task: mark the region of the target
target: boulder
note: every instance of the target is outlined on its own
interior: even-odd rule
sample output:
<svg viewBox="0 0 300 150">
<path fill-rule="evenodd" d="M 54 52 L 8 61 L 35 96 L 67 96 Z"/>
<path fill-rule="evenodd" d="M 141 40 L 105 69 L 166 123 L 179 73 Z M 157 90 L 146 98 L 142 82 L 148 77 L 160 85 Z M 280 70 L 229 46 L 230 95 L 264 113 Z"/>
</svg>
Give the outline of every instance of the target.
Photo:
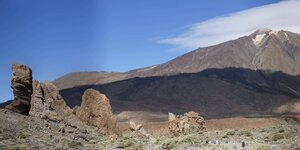
<svg viewBox="0 0 300 150">
<path fill-rule="evenodd" d="M 142 124 L 138 124 L 138 126 L 135 122 L 131 121 L 130 120 L 129 125 L 130 129 L 132 133 L 131 133 L 130 137 L 141 138 L 146 137 L 148 138 L 152 136 L 149 134 L 148 133 L 144 128 Z"/>
<path fill-rule="evenodd" d="M 6 108 L 19 113 L 23 114 L 28 115 L 30 109 L 30 105 L 31 97 L 33 91 L 32 86 L 32 70 L 28 67 L 24 65 L 20 64 L 13 64 L 12 67 L 13 74 L 11 82 L 11 87 L 13 90 L 14 97 L 13 102 L 6 106 Z"/>
<path fill-rule="evenodd" d="M 184 113 L 184 115 L 182 116 L 176 116 L 175 114 L 171 113 L 169 113 L 169 131 L 175 135 L 187 134 L 192 133 L 196 133 L 200 131 L 205 130 L 204 125 L 205 122 L 203 117 L 200 116 L 199 113 L 195 112 L 191 111 L 193 112 Z"/>
<path fill-rule="evenodd" d="M 103 94 L 93 89 L 89 89 L 84 92 L 84 93 L 82 97 L 82 102 L 81 106 L 76 109 L 76 114 L 81 121 L 82 121 L 88 125 L 93 126 L 98 128 L 101 133 L 106 134 L 112 134 L 117 132 L 116 124 L 116 120 L 113 116 L 111 107 L 109 99 Z"/>
</svg>

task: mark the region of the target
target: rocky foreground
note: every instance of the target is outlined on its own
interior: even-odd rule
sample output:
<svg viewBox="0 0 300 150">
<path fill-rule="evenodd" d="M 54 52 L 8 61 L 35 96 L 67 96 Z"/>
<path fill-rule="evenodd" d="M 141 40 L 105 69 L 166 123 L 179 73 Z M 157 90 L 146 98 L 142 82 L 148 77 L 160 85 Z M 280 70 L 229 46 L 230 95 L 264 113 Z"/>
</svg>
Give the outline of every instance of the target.
<svg viewBox="0 0 300 150">
<path fill-rule="evenodd" d="M 300 149 L 300 125 L 296 121 L 287 118 L 272 126 L 267 126 L 263 128 L 241 129 L 237 129 L 207 130 L 205 126 L 205 119 L 196 112 L 187 112 L 180 116 L 169 112 L 169 118 L 167 123 L 149 132 L 151 125 L 147 127 L 143 125 L 131 121 L 124 124 L 117 124 L 118 121 L 113 114 L 109 99 L 103 94 L 93 89 L 88 89 L 82 94 L 82 105 L 72 109 L 66 104 L 55 85 L 50 82 L 46 82 L 42 83 L 38 81 L 32 80 L 32 72 L 30 68 L 24 65 L 15 64 L 13 68 L 12 88 L 14 92 L 14 100 L 3 109 L 0 109 L 0 149 L 147 149 L 152 150 L 159 149 Z M 161 132 L 162 128 L 167 128 L 167 132 Z"/>
<path fill-rule="evenodd" d="M 126 132 L 119 136 L 113 135 L 105 135 L 90 128 L 83 129 L 77 126 L 73 126 L 64 122 L 59 122 L 41 119 L 37 117 L 25 116 L 8 110 L 0 109 L 0 149 L 147 149 L 151 150 L 170 149 L 251 149 L 267 150 L 270 149 L 287 149 L 291 150 L 296 149 L 300 149 L 300 126 L 298 123 L 291 120 L 282 120 L 281 123 L 275 126 L 255 129 L 235 129 L 214 130 L 183 134 L 176 136 L 172 134 L 160 135 L 152 134 L 149 136 L 132 136 L 132 133 Z M 244 142 L 245 144 L 244 148 L 242 147 Z"/>
</svg>

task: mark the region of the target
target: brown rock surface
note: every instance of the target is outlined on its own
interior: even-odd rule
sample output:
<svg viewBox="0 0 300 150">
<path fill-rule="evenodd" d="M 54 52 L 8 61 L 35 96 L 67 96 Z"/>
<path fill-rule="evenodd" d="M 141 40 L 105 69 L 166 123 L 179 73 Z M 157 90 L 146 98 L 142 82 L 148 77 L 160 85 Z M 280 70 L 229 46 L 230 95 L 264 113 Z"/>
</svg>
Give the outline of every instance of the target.
<svg viewBox="0 0 300 150">
<path fill-rule="evenodd" d="M 195 133 L 204 130 L 204 118 L 199 115 L 199 113 L 195 112 L 187 112 L 189 113 L 184 113 L 184 115 L 182 116 L 176 116 L 175 114 L 171 113 L 169 113 L 169 131 L 175 135 L 186 134 Z"/>
<path fill-rule="evenodd" d="M 34 81 L 33 84 L 33 91 L 31 103 L 31 108 L 29 114 L 32 116 L 40 117 L 46 119 L 59 122 L 63 120 L 64 116 L 72 113 L 72 110 L 66 105 L 64 99 L 60 96 L 59 92 L 55 86 L 51 83 L 50 82 L 40 83 L 38 81 Z"/>
<path fill-rule="evenodd" d="M 12 103 L 6 106 L 6 108 L 22 114 L 28 115 L 30 108 L 30 103 L 32 92 L 32 72 L 30 68 L 24 65 L 18 64 L 13 64 L 12 67 L 13 74 L 11 82 L 11 88 L 13 89 L 14 99 Z"/>
<path fill-rule="evenodd" d="M 77 108 L 76 114 L 80 120 L 84 122 L 88 125 L 98 127 L 101 133 L 108 134 L 110 134 L 116 132 L 116 121 L 113 116 L 110 103 L 108 98 L 103 94 L 93 89 L 89 89 L 84 92 L 84 93 L 82 97 L 82 102 L 81 107 Z"/>
</svg>

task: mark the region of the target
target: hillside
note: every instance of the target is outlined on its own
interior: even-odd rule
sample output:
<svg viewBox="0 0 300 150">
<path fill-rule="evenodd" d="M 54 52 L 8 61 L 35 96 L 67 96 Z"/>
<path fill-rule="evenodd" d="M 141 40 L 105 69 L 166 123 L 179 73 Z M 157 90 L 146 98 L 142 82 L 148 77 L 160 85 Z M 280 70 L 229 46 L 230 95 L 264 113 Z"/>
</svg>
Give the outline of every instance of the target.
<svg viewBox="0 0 300 150">
<path fill-rule="evenodd" d="M 197 111 L 209 118 L 217 118 L 237 116 L 270 115 L 289 114 L 298 115 L 300 112 L 300 86 L 299 82 L 300 66 L 300 35 L 286 31 L 259 30 L 250 35 L 243 37 L 214 46 L 198 49 L 176 58 L 166 63 L 160 65 L 133 70 L 126 73 L 81 73 L 71 74 L 54 81 L 55 84 L 61 89 L 61 93 L 69 106 L 73 107 L 81 104 L 81 97 L 84 91 L 89 88 L 94 88 L 106 94 L 111 101 L 115 113 L 121 113 L 125 111 L 131 111 L 160 112 L 164 114 L 170 112 L 182 113 L 191 110 Z M 153 117 L 154 121 L 158 117 Z"/>
<path fill-rule="evenodd" d="M 241 68 L 245 68 L 253 70 L 258 70 L 281 71 L 288 74 L 295 75 L 300 75 L 300 35 L 292 32 L 280 30 L 281 31 L 274 31 L 266 29 L 264 30 L 258 30 L 251 35 L 242 37 L 235 40 L 228 41 L 217 45 L 203 48 L 200 48 L 178 57 L 163 64 L 137 69 L 124 73 L 111 73 L 95 72 L 91 73 L 87 72 L 70 73 L 54 81 L 53 82 L 61 89 L 69 88 L 80 85 L 99 84 L 107 83 L 115 81 L 137 77 L 161 76 L 170 75 L 175 75 L 181 73 L 196 73 L 209 68 L 225 68 L 230 67 Z"/>
</svg>

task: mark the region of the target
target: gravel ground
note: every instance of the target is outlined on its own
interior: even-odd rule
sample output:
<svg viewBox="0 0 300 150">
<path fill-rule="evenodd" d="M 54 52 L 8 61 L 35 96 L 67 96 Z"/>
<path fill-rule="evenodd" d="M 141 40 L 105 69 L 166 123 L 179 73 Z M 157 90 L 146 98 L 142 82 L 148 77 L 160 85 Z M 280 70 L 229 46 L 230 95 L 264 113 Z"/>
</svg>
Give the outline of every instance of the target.
<svg viewBox="0 0 300 150">
<path fill-rule="evenodd" d="M 283 120 L 278 124 L 262 128 L 256 128 L 212 130 L 205 131 L 198 133 L 183 135 L 176 137 L 169 135 L 155 135 L 148 138 L 134 138 L 129 136 L 129 134 L 121 136 L 105 136 L 97 133 L 96 130 L 88 128 L 84 129 L 75 126 L 71 126 L 63 122 L 56 122 L 41 120 L 43 119 L 18 114 L 4 110 L 0 110 L 0 149 L 108 149 L 146 149 L 153 150 L 172 149 L 201 150 L 205 149 L 214 150 L 229 150 L 233 149 L 256 150 L 279 150 L 284 149 L 293 150 L 300 149 L 300 124 L 291 120 Z M 242 147 L 242 142 L 246 143 L 244 147 Z"/>
</svg>

